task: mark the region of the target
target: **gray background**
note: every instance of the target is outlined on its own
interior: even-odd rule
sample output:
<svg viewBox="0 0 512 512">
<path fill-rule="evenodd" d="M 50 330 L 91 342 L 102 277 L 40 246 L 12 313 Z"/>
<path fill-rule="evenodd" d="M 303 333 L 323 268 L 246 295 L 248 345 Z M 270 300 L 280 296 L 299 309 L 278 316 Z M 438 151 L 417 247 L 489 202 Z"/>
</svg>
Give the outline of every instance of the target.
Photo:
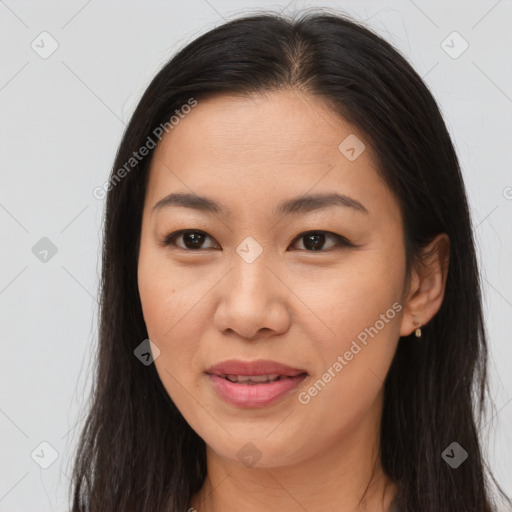
<svg viewBox="0 0 512 512">
<path fill-rule="evenodd" d="M 2 249 L 0 253 L 0 330 L 2 354 L 0 361 L 0 511 L 65 511 L 71 459 L 87 399 L 97 330 L 97 306 L 96 295 L 100 266 L 101 218 L 105 201 L 93 198 L 92 190 L 106 181 L 124 127 L 147 84 L 172 53 L 202 33 L 235 15 L 261 8 L 292 11 L 309 6 L 324 6 L 342 10 L 367 23 L 402 51 L 426 81 L 440 105 L 461 159 L 475 225 L 491 348 L 491 380 L 496 409 L 488 414 L 495 419 L 481 430 L 486 450 L 500 483 L 512 495 L 512 373 L 509 368 L 512 354 L 512 180 L 511 165 L 512 73 L 510 65 L 512 4 L 510 0 L 444 2 L 396 1 L 282 2 L 218 0 L 102 2 L 95 0 L 51 2 L 0 0 L 0 167 L 1 171 L 0 218 Z M 57 249 L 56 254 L 39 252 L 49 248 L 46 236 Z M 59 47 L 48 57 L 53 44 Z M 53 450 L 59 455 L 53 463 Z"/>
</svg>

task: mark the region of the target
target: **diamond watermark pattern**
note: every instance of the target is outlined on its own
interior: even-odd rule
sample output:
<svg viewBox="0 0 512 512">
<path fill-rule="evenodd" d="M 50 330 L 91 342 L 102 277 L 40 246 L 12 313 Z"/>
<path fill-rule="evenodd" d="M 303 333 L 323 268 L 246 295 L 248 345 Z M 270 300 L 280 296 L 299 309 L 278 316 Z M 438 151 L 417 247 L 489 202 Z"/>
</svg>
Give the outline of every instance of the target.
<svg viewBox="0 0 512 512">
<path fill-rule="evenodd" d="M 42 237 L 32 248 L 32 252 L 41 262 L 46 263 L 57 253 L 58 249 L 52 241 L 46 237 Z"/>
<path fill-rule="evenodd" d="M 454 469 L 458 468 L 468 457 L 468 453 L 456 442 L 452 442 L 443 452 L 442 457 L 448 465 Z"/>
<path fill-rule="evenodd" d="M 33 40 L 31 44 L 31 48 L 43 59 L 47 59 L 56 51 L 59 46 L 58 42 L 47 32 L 43 31 Z"/>
<path fill-rule="evenodd" d="M 453 59 L 457 59 L 466 51 L 470 44 L 463 38 L 461 34 L 456 31 L 452 31 L 441 43 L 441 48 Z"/>
<path fill-rule="evenodd" d="M 339 144 L 338 148 L 341 153 L 350 161 L 354 161 L 364 152 L 366 148 L 363 142 L 354 134 L 350 134 Z"/>
<path fill-rule="evenodd" d="M 239 245 L 235 251 L 248 263 L 252 263 L 259 257 L 263 251 L 263 249 L 261 246 L 253 237 L 249 236 L 244 239 Z"/>
<path fill-rule="evenodd" d="M 47 469 L 58 459 L 59 455 L 57 451 L 47 441 L 43 441 L 33 450 L 31 454 L 31 458 L 43 469 Z"/>
<path fill-rule="evenodd" d="M 152 342 L 148 339 L 146 339 L 135 348 L 134 352 L 135 356 L 146 366 L 150 365 L 159 357 L 161 352 L 159 348 Z"/>
<path fill-rule="evenodd" d="M 252 443 L 248 441 L 237 453 L 237 457 L 240 461 L 243 464 L 247 467 L 251 468 L 260 460 L 262 456 L 262 452 Z"/>
</svg>

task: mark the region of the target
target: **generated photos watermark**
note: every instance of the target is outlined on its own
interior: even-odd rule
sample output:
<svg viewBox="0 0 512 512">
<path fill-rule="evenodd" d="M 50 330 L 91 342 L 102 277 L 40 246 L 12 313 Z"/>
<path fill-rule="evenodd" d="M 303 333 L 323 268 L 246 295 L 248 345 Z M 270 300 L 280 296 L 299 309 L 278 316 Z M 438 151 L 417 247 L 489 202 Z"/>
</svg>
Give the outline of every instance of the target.
<svg viewBox="0 0 512 512">
<path fill-rule="evenodd" d="M 350 348 L 337 358 L 314 384 L 305 391 L 298 393 L 298 400 L 301 404 L 306 405 L 325 388 L 328 383 L 346 367 L 349 363 L 368 343 L 369 337 L 373 339 L 403 308 L 400 303 L 396 302 L 385 313 L 380 315 L 379 319 L 371 326 L 366 328 L 358 334 L 357 338 L 352 341 Z"/>
</svg>

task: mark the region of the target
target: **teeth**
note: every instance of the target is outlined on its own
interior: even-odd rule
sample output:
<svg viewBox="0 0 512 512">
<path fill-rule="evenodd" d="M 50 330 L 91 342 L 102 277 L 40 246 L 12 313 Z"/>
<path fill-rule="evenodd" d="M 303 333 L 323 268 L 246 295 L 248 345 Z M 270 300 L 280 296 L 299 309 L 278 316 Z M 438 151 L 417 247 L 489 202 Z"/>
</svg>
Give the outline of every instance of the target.
<svg viewBox="0 0 512 512">
<path fill-rule="evenodd" d="M 225 378 L 232 382 L 248 384 L 253 383 L 261 383 L 272 382 L 277 380 L 281 377 L 282 378 L 279 374 L 271 374 L 267 375 L 252 376 L 230 375 L 226 375 Z"/>
</svg>

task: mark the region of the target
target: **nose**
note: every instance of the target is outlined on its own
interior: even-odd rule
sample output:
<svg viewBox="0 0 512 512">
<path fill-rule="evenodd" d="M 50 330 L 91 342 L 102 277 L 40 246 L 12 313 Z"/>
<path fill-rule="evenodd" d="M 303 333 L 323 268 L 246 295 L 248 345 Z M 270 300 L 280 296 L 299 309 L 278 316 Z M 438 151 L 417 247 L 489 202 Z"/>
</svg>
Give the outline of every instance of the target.
<svg viewBox="0 0 512 512">
<path fill-rule="evenodd" d="M 271 337 L 286 332 L 290 326 L 290 316 L 287 301 L 290 294 L 290 290 L 263 256 L 250 263 L 235 254 L 231 270 L 217 290 L 219 294 L 218 306 L 215 313 L 214 322 L 218 330 L 225 334 L 234 333 L 247 340 Z"/>
</svg>

